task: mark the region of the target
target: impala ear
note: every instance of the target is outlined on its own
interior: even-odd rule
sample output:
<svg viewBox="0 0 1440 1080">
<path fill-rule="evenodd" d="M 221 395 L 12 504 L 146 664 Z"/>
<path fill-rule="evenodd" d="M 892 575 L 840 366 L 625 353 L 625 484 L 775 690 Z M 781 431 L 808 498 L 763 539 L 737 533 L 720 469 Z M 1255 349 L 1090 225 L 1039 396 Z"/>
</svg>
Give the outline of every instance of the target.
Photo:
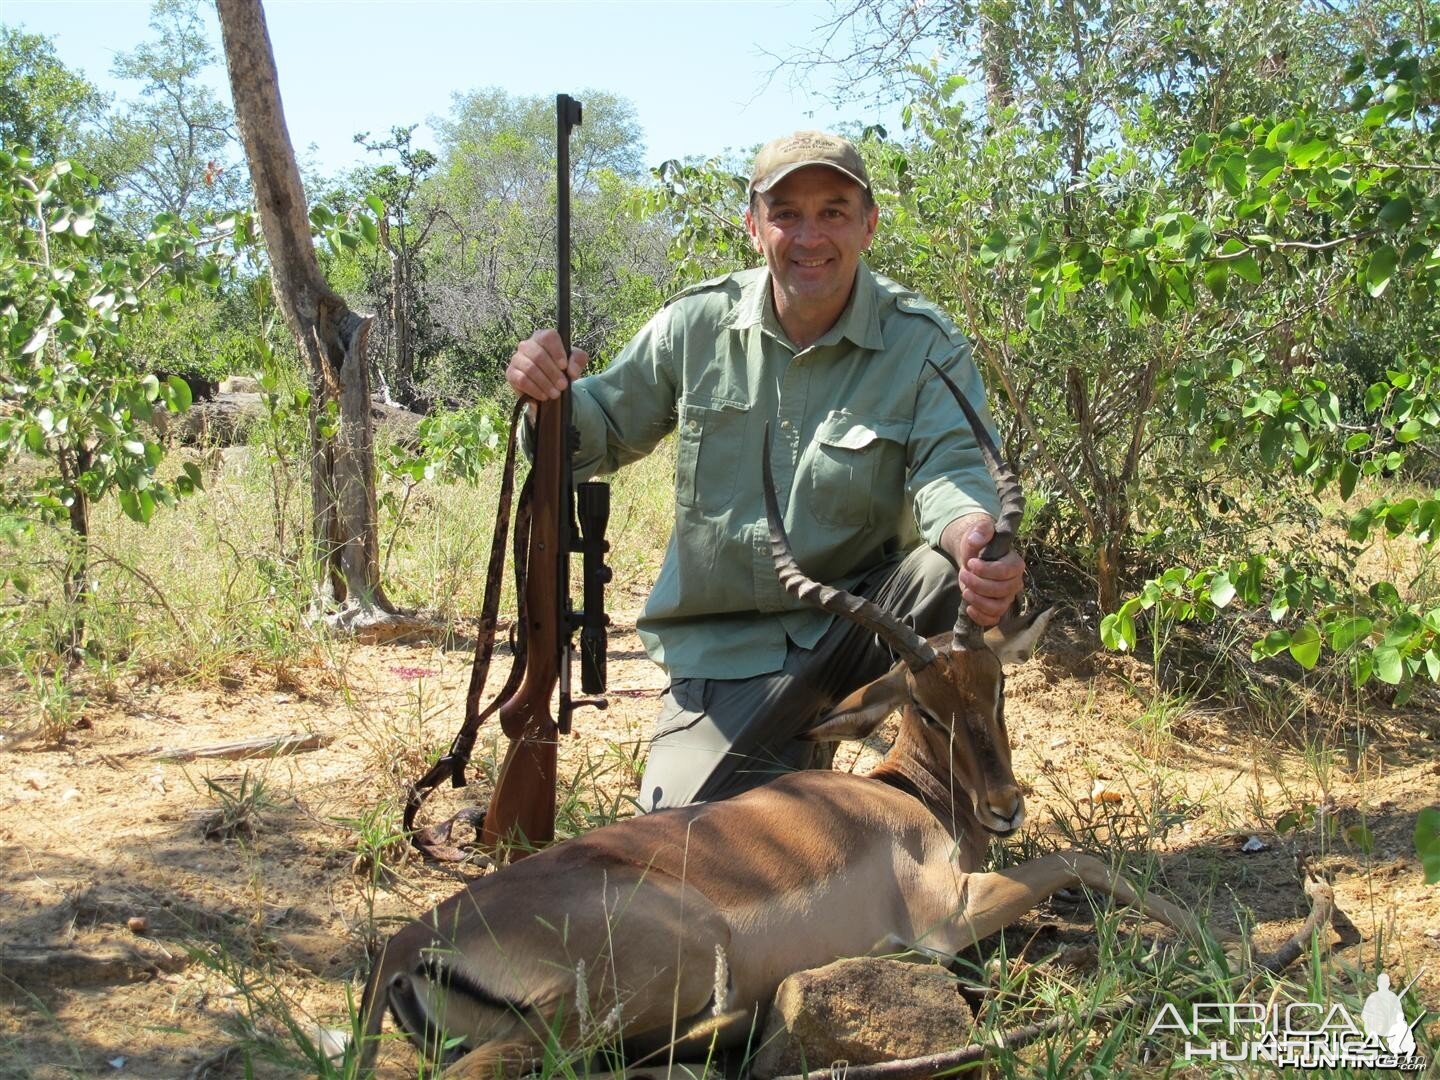
<svg viewBox="0 0 1440 1080">
<path fill-rule="evenodd" d="M 896 665 L 887 674 L 856 690 L 819 717 L 815 725 L 798 736 L 802 740 L 816 742 L 852 740 L 867 738 L 891 714 L 907 702 L 910 697 L 907 679 L 908 669 L 903 662 Z"/>
<path fill-rule="evenodd" d="M 1010 611 L 1003 617 L 999 625 L 987 631 L 984 636 L 986 644 L 1004 665 L 1017 664 L 1029 659 L 1057 609 L 1051 607 L 1038 612 L 1033 612 L 1022 616 Z"/>
</svg>

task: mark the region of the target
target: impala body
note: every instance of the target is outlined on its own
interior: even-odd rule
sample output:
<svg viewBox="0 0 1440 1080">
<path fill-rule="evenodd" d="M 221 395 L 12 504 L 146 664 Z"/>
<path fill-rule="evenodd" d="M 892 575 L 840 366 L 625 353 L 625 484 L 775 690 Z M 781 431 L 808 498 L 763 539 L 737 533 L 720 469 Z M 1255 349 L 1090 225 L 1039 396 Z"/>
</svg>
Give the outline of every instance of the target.
<svg viewBox="0 0 1440 1080">
<path fill-rule="evenodd" d="M 1052 855 L 1000 872 L 979 873 L 990 836 L 1010 834 L 1024 821 L 1023 801 L 1012 771 L 1004 720 L 1002 664 L 1026 658 L 1048 622 L 1049 612 L 984 633 L 961 613 L 953 634 L 926 641 L 889 611 L 806 578 L 793 561 L 767 466 L 765 484 L 774 560 L 782 586 L 794 596 L 876 631 L 900 659 L 890 672 L 825 711 L 806 737 L 821 741 L 865 737 L 898 708 L 899 736 L 884 760 L 866 777 L 821 771 L 792 774 L 723 802 L 666 810 L 620 822 L 555 846 L 478 880 L 393 936 L 372 970 L 362 1005 L 369 1058 L 387 1008 L 424 1053 L 454 1061 L 446 1076 L 491 1077 L 498 1066 L 520 1071 L 538 1060 L 553 1032 L 562 1047 L 586 1049 L 619 1038 L 630 1061 L 742 1044 L 765 1023 L 763 1013 L 785 976 L 841 958 L 907 950 L 949 955 L 1004 927 L 1059 888 L 1084 882 L 1198 937 L 1199 928 L 1186 913 L 1160 900 L 1140 896 L 1094 857 L 1074 852 Z M 986 557 L 1003 556 L 1021 516 L 1022 496 L 968 404 L 952 387 L 976 434 L 1001 496 L 1002 513 Z"/>
</svg>

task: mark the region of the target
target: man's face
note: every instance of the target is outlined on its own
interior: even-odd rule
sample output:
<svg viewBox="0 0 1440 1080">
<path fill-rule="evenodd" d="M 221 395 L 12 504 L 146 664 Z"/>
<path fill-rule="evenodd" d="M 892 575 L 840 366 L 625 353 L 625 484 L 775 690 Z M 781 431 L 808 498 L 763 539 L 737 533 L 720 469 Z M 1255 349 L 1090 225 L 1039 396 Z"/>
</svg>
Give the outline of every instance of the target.
<svg viewBox="0 0 1440 1080">
<path fill-rule="evenodd" d="M 768 191 L 757 195 L 753 211 L 747 211 L 746 224 L 755 249 L 764 255 L 772 277 L 777 313 L 784 322 L 788 316 L 804 320 L 837 319 L 848 300 L 862 254 L 872 242 L 879 210 L 867 205 L 861 186 L 827 166 L 810 166 L 793 172 Z"/>
</svg>

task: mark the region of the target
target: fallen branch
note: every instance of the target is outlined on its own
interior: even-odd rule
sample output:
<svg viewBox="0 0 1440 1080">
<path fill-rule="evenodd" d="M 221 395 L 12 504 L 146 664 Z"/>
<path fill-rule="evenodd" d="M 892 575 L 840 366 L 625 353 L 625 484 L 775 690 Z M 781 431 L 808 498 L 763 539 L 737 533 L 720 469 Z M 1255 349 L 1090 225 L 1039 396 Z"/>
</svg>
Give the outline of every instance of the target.
<svg viewBox="0 0 1440 1080">
<path fill-rule="evenodd" d="M 172 973 L 183 969 L 192 961 L 188 955 L 171 952 L 156 944 L 112 946 L 104 945 L 84 949 L 11 944 L 0 947 L 0 971 L 6 979 L 26 988 L 81 988 L 147 981 L 160 973 Z"/>
<path fill-rule="evenodd" d="M 1311 901 L 1311 911 L 1302 927 L 1280 947 L 1272 952 L 1257 957 L 1255 962 L 1257 966 L 1273 974 L 1278 974 L 1291 965 L 1309 950 L 1312 935 L 1330 924 L 1336 912 L 1333 890 L 1330 885 L 1306 866 L 1303 871 L 1306 876 L 1304 891 Z"/>
<path fill-rule="evenodd" d="M 224 1075 L 229 1065 L 243 1054 L 244 1048 L 240 1043 L 234 1043 L 202 1060 L 186 1075 L 186 1080 L 207 1080 Z"/>
<path fill-rule="evenodd" d="M 1015 1050 L 1045 1036 L 1074 1026 L 1075 1021 L 1068 1017 L 1053 1017 L 1048 1020 L 1015 1028 L 997 1034 L 992 1042 L 971 1044 L 957 1049 L 920 1057 L 866 1065 L 848 1065 L 831 1068 L 832 1075 L 848 1080 L 906 1080 L 929 1076 L 986 1060 L 1000 1050 Z M 1140 999 L 1128 999 L 1100 1009 L 1086 1018 L 1086 1025 L 1113 1020 L 1154 1001 L 1156 996 L 1149 995 Z M 806 1080 L 801 1075 L 778 1077 L 774 1080 Z M 816 1070 L 808 1075 L 814 1077 L 823 1070 Z"/>
<path fill-rule="evenodd" d="M 291 754 L 322 749 L 334 742 L 334 736 L 315 733 L 297 733 L 284 735 L 262 737 L 236 742 L 186 749 L 164 749 L 151 752 L 148 756 L 169 761 L 185 762 L 200 759 L 240 760 L 253 758 L 285 756 Z"/>
</svg>

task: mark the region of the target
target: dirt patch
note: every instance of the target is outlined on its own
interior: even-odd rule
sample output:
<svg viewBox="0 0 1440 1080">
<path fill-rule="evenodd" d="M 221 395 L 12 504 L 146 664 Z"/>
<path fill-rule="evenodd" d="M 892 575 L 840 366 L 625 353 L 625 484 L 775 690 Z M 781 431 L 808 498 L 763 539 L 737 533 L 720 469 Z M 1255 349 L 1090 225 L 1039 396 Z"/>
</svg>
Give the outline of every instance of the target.
<svg viewBox="0 0 1440 1080">
<path fill-rule="evenodd" d="M 0 762 L 0 1075 L 178 1077 L 213 1059 L 213 1075 L 243 1075 L 242 1064 L 219 1057 L 247 1022 L 249 1003 L 237 979 L 279 996 L 307 1024 L 344 1029 L 348 993 L 357 997 L 369 940 L 457 889 L 477 868 L 428 866 L 413 857 L 375 884 L 356 838 L 383 836 L 405 781 L 419 773 L 425 753 L 444 749 L 461 717 L 470 655 L 427 647 L 354 647 L 288 670 L 282 687 L 271 674 L 237 674 L 228 686 L 130 685 L 85 712 L 85 727 L 59 749 L 12 743 Z M 1061 632 L 1035 662 L 1010 676 L 1006 701 L 1018 775 L 1028 785 L 1032 834 L 1085 839 L 1113 852 L 1154 853 L 1160 887 L 1229 929 L 1244 925 L 1268 949 L 1296 930 L 1306 911 L 1293 860 L 1304 849 L 1327 874 L 1361 941 L 1338 954 L 1361 985 L 1382 967 L 1433 1010 L 1440 1010 L 1440 887 L 1425 886 L 1411 840 L 1417 811 L 1440 800 L 1440 750 L 1433 725 L 1399 713 L 1369 718 L 1383 736 L 1355 746 L 1298 747 L 1293 739 L 1251 735 L 1238 715 L 1166 709 L 1137 664 L 1090 651 Z M 561 752 L 562 832 L 582 830 L 627 807 L 664 676 L 645 659 L 632 624 L 622 620 L 612 634 L 610 710 L 581 712 Z M 300 733 L 322 735 L 320 748 L 272 759 L 175 761 L 165 755 L 239 740 Z M 426 814 L 431 821 L 486 798 L 497 755 L 496 727 L 482 736 L 471 788 L 439 791 Z M 1053 950 L 1070 915 L 1046 907 L 1014 933 L 1024 948 Z M 836 767 L 861 768 L 884 748 L 880 741 L 842 753 Z M 507 657 L 492 671 L 492 691 L 503 678 Z"/>
</svg>

